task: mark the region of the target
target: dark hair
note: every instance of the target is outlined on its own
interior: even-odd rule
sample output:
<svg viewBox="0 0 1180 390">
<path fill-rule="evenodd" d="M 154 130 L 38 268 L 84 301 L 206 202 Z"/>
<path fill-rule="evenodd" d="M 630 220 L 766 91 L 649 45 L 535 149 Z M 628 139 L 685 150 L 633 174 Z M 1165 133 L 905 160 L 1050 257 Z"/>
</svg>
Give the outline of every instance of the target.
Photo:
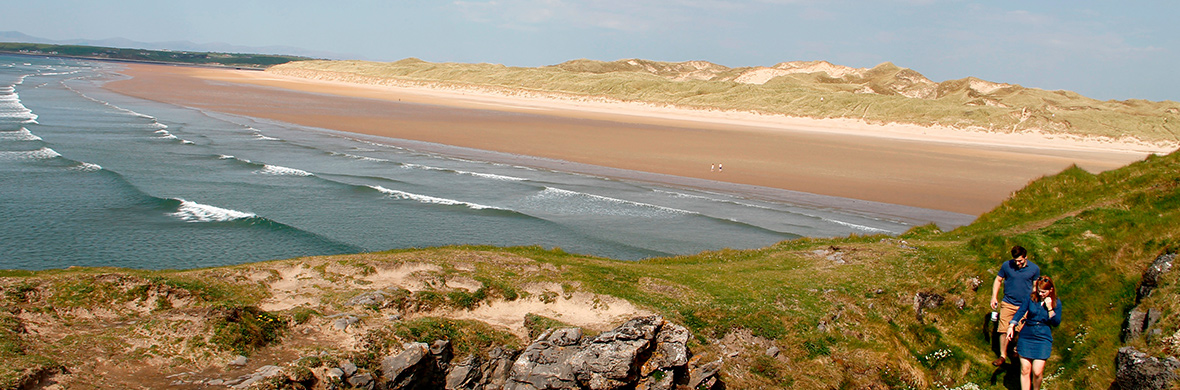
<svg viewBox="0 0 1180 390">
<path fill-rule="evenodd" d="M 1011 254 L 1013 259 L 1026 256 L 1027 254 L 1027 250 L 1021 246 L 1017 245 L 1011 249 Z"/>
<path fill-rule="evenodd" d="M 1046 276 L 1042 276 L 1035 280 L 1032 285 L 1033 288 L 1030 297 L 1033 302 L 1041 301 L 1037 291 L 1045 290 L 1049 291 L 1048 295 L 1054 302 L 1058 302 L 1055 286 L 1050 277 Z"/>
</svg>

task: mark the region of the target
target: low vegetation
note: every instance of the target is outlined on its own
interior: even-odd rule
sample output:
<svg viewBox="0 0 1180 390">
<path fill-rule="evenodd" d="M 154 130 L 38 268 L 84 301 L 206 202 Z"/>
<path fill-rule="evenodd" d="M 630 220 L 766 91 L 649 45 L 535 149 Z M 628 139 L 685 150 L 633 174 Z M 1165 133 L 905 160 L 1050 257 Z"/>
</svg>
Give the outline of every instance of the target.
<svg viewBox="0 0 1180 390">
<path fill-rule="evenodd" d="M 115 60 L 200 65 L 231 67 L 263 68 L 292 61 L 309 60 L 306 57 L 275 55 L 175 51 L 151 50 L 73 45 L 63 45 L 5 42 L 0 42 L 0 52 L 37 55 L 65 56 L 109 60 Z"/>
<path fill-rule="evenodd" d="M 1135 301 L 1141 273 L 1157 257 L 1180 249 L 1180 152 L 1095 175 L 1076 168 L 1036 180 L 971 225 L 945 233 L 932 226 L 919 226 L 902 235 L 796 239 L 757 250 L 726 250 L 632 262 L 590 257 L 536 247 L 446 247 L 287 260 L 220 268 L 176 271 L 75 268 L 34 272 L 11 271 L 0 274 L 0 387 L 12 388 L 48 377 L 109 388 L 163 378 L 171 373 L 221 369 L 236 353 L 278 364 L 316 355 L 316 359 L 349 359 L 363 368 L 377 366 L 381 357 L 409 341 L 451 340 L 457 355 L 484 354 L 496 347 L 519 348 L 545 329 L 570 325 L 594 328 L 575 316 L 630 304 L 691 328 L 693 352 L 726 359 L 722 377 L 733 388 L 1001 388 L 1014 378 L 993 369 L 988 317 L 991 280 L 1010 246 L 1026 246 L 1045 274 L 1054 276 L 1065 311 L 1047 371 L 1051 388 L 1107 388 L 1113 383 L 1123 320 Z M 1156 356 L 1180 354 L 1176 275 L 1161 276 L 1157 292 L 1141 303 L 1162 310 L 1162 337 L 1127 342 Z M 575 312 L 525 313 L 507 324 L 483 310 L 527 304 L 551 308 L 581 300 L 587 302 Z M 350 315 L 355 322 L 346 332 L 333 328 Z M 362 294 L 378 294 L 379 300 L 355 301 Z M 102 368 L 105 379 L 86 373 Z"/>
<path fill-rule="evenodd" d="M 432 63 L 412 58 L 388 63 L 357 61 L 299 61 L 271 67 L 268 71 L 303 77 L 376 84 L 413 85 L 479 90 L 512 95 L 541 95 L 577 99 L 601 99 L 658 104 L 689 108 L 732 110 L 817 118 L 849 118 L 875 123 L 901 123 L 996 132 L 1034 132 L 1082 137 L 1099 137 L 1122 140 L 1127 138 L 1156 143 L 1180 143 L 1180 103 L 1170 101 L 1156 102 L 1142 100 L 1100 101 L 1067 91 L 1050 91 L 967 78 L 936 83 L 914 71 L 886 62 L 870 69 L 856 69 L 820 62 L 788 62 L 769 67 L 730 68 L 702 61 L 672 63 L 641 60 L 598 61 L 578 60 L 551 66 L 531 68 L 486 64 Z"/>
</svg>

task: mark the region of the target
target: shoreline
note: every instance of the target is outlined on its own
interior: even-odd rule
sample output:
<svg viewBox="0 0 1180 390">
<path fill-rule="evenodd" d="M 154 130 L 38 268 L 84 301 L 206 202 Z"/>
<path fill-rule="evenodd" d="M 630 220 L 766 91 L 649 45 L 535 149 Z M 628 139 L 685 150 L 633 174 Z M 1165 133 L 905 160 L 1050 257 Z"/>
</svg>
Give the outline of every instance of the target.
<svg viewBox="0 0 1180 390">
<path fill-rule="evenodd" d="M 120 94 L 209 111 L 277 121 L 349 133 L 543 159 L 555 165 L 585 164 L 602 175 L 673 185 L 760 196 L 781 190 L 781 198 L 799 198 L 791 193 L 846 198 L 849 204 L 870 202 L 974 216 L 987 211 L 1029 181 L 1076 164 L 1092 172 L 1113 169 L 1146 157 L 1150 152 L 1103 142 L 1053 141 L 1021 135 L 1026 141 L 981 137 L 973 133 L 900 125 L 871 125 L 845 120 L 774 117 L 759 114 L 689 110 L 630 103 L 567 101 L 548 98 L 491 95 L 474 92 L 367 85 L 304 79 L 263 72 L 165 67 L 129 63 L 116 72 L 130 78 L 107 83 L 103 88 Z M 724 164 L 724 173 L 710 172 L 713 162 Z"/>
</svg>

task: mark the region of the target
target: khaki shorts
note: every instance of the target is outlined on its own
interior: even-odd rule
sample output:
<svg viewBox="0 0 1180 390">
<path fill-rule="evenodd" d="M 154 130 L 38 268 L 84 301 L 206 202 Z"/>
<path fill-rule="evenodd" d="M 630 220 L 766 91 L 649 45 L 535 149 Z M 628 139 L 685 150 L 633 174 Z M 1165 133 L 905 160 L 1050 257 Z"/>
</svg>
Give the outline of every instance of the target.
<svg viewBox="0 0 1180 390">
<path fill-rule="evenodd" d="M 997 333 L 1006 333 L 1009 324 L 1012 320 L 1015 314 L 1019 309 L 1019 306 L 1002 301 L 1000 302 L 999 321 L 997 328 Z M 1023 324 L 1018 324 L 1016 330 L 1018 332 L 1023 328 Z"/>
</svg>

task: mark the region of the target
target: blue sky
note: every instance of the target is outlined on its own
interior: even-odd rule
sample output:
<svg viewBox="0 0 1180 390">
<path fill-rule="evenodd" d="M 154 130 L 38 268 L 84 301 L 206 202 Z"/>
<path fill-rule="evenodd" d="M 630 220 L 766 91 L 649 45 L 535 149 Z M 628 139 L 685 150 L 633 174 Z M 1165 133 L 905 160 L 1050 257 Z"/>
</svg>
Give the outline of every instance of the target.
<svg viewBox="0 0 1180 390">
<path fill-rule="evenodd" d="M 1072 90 L 1097 99 L 1180 100 L 1180 1 L 1133 1 L 779 0 L 574 0 L 348 1 L 143 1 L 25 0 L 0 3 L 0 31 L 14 31 L 55 40 L 125 38 L 140 42 L 186 41 L 263 47 L 280 45 L 341 54 L 345 57 L 384 61 L 415 57 L 430 61 L 484 62 L 518 66 L 551 65 L 579 57 L 607 61 L 633 57 L 662 61 L 704 60 L 731 67 L 770 66 L 783 61 L 820 60 L 855 67 L 869 67 L 888 61 L 917 71 L 936 81 L 974 76 L 987 80 L 1053 90 Z"/>
</svg>

